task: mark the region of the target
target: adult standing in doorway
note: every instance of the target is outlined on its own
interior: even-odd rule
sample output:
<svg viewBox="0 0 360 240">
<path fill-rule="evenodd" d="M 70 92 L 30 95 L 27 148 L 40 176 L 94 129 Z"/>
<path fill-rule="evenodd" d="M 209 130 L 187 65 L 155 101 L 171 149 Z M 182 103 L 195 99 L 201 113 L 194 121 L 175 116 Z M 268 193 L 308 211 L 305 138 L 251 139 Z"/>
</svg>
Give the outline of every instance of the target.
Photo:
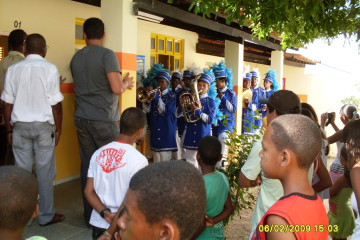
<svg viewBox="0 0 360 240">
<path fill-rule="evenodd" d="M 84 24 L 84 36 L 87 46 L 75 54 L 70 63 L 74 84 L 76 107 L 74 122 L 77 129 L 80 156 L 81 160 L 81 190 L 83 197 L 85 224 L 89 224 L 92 208 L 88 203 L 84 197 L 84 191 L 86 184 L 88 168 L 91 157 L 96 150 L 105 145 L 117 139 L 119 135 L 119 119 L 120 119 L 118 95 L 123 93 L 127 89 L 131 89 L 133 85 L 133 79 L 129 77 L 128 72 L 123 80 L 119 63 L 115 53 L 111 50 L 103 47 L 103 42 L 105 35 L 104 28 L 104 24 L 99 18 L 88 18 Z"/>
<path fill-rule="evenodd" d="M 15 158 L 15 165 L 25 169 L 31 173 L 33 164 L 34 154 L 35 158 L 37 179 L 39 184 L 39 207 L 38 222 L 42 226 L 62 221 L 65 215 L 55 213 L 53 206 L 53 180 L 56 176 L 55 147 L 59 141 L 62 129 L 62 104 L 63 96 L 60 91 L 59 73 L 55 65 L 49 62 L 44 59 L 47 52 L 47 46 L 44 37 L 39 34 L 32 34 L 26 37 L 26 58 L 23 60 L 9 67 L 6 74 L 5 85 L 1 98 L 4 102 L 5 121 L 8 141 L 12 146 L 13 151 Z"/>
<path fill-rule="evenodd" d="M 9 35 L 8 40 L 8 46 L 9 52 L 7 56 L 1 60 L 0 65 L 0 95 L 4 89 L 5 75 L 7 70 L 11 65 L 20 61 L 25 58 L 24 54 L 25 48 L 25 39 L 28 35 L 21 29 L 17 29 L 12 31 Z M 14 165 L 14 158 L 12 150 L 12 146 L 7 143 L 5 152 L 4 157 L 5 157 L 4 162 L 5 165 Z M 0 125 L 1 131 L 5 131 L 4 121 L 3 116 L 3 104 L 0 99 Z M 6 138 L 6 132 L 3 138 Z"/>
</svg>

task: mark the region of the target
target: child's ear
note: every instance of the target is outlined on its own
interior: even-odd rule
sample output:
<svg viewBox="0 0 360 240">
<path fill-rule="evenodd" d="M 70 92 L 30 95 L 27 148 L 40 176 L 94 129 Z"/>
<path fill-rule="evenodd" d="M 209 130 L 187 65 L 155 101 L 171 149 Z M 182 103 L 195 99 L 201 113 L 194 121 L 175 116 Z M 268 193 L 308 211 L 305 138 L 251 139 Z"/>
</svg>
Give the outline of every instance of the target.
<svg viewBox="0 0 360 240">
<path fill-rule="evenodd" d="M 196 153 L 196 159 L 199 163 L 200 159 L 200 156 L 198 150 Z"/>
<path fill-rule="evenodd" d="M 284 149 L 281 153 L 281 164 L 280 162 L 281 167 L 286 166 L 288 166 L 290 164 L 291 160 L 291 154 L 289 150 L 288 149 Z"/>
<path fill-rule="evenodd" d="M 144 135 L 143 136 L 145 128 L 140 128 L 138 131 L 139 135 L 138 139 L 141 139 Z"/>
<path fill-rule="evenodd" d="M 220 161 L 222 159 L 223 155 L 224 154 L 220 154 L 218 161 Z"/>
<path fill-rule="evenodd" d="M 31 218 L 36 218 L 38 214 L 39 210 L 39 204 L 36 204 L 36 206 Z"/>
<path fill-rule="evenodd" d="M 176 238 L 176 235 L 180 236 L 179 231 L 179 230 L 175 224 L 171 221 L 167 219 L 164 219 L 161 223 L 160 227 L 159 238 L 161 240 L 169 240 L 178 239 L 180 238 Z"/>
</svg>

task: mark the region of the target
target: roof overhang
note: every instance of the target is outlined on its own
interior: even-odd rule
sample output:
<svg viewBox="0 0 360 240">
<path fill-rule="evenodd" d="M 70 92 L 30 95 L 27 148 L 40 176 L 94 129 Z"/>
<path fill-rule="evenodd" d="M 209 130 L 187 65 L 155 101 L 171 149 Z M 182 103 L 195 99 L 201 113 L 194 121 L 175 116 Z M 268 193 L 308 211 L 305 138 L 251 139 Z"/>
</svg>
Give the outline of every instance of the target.
<svg viewBox="0 0 360 240">
<path fill-rule="evenodd" d="M 271 38 L 265 41 L 254 39 L 251 33 L 247 27 L 242 27 L 235 23 L 228 25 L 224 22 L 226 21 L 218 15 L 212 15 L 212 19 L 207 19 L 201 16 L 188 11 L 187 10 L 189 1 L 174 1 L 174 4 L 168 4 L 166 0 L 161 1 L 155 0 L 133 0 L 133 15 L 139 15 L 139 11 L 143 12 L 163 18 L 160 24 L 176 27 L 198 33 L 200 35 L 213 40 L 229 40 L 243 44 L 245 40 L 251 41 L 258 45 L 269 48 L 273 50 L 281 50 L 280 41 L 275 38 Z"/>
</svg>

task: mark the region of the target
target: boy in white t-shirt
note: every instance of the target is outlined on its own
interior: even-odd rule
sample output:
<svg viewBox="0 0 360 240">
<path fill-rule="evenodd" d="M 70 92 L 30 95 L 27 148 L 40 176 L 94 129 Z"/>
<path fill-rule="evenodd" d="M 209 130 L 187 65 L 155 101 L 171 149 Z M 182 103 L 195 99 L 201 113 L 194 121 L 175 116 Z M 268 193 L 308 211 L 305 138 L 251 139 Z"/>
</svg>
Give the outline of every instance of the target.
<svg viewBox="0 0 360 240">
<path fill-rule="evenodd" d="M 125 110 L 122 114 L 120 121 L 120 134 L 118 139 L 102 147 L 95 152 L 91 158 L 88 173 L 88 178 L 84 193 L 87 200 L 93 209 L 89 223 L 93 226 L 93 231 L 92 238 L 96 239 L 103 234 L 108 227 L 121 204 L 128 189 L 130 180 L 137 171 L 148 165 L 147 159 L 131 145 L 141 139 L 146 131 L 146 114 L 140 109 L 132 107 Z"/>
</svg>

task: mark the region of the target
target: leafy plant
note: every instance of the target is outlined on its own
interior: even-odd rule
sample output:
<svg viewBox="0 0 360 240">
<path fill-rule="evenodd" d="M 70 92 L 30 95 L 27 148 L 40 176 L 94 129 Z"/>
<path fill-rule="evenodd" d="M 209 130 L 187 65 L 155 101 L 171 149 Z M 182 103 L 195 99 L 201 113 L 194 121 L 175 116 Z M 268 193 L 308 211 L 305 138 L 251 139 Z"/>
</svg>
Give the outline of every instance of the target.
<svg viewBox="0 0 360 240">
<path fill-rule="evenodd" d="M 350 104 L 354 105 L 357 109 L 359 112 L 360 108 L 360 98 L 358 98 L 354 96 L 349 96 L 351 97 L 347 97 L 342 100 L 341 101 L 342 104 Z"/>
<path fill-rule="evenodd" d="M 348 38 L 356 34 L 358 42 L 360 38 L 360 1 L 356 0 L 328 0 L 324 1 L 312 0 L 263 0 L 259 1 L 251 0 L 192 0 L 189 10 L 196 14 L 201 13 L 204 18 L 210 18 L 212 13 L 225 17 L 227 25 L 235 21 L 241 26 L 247 26 L 251 29 L 253 36 L 264 40 L 273 35 L 280 36 L 282 40 L 281 44 L 284 49 L 288 47 L 299 47 L 312 42 L 317 38 L 324 38 L 330 41 L 341 34 Z M 170 4 L 174 0 L 168 0 Z"/>
<path fill-rule="evenodd" d="M 240 171 L 242 167 L 245 163 L 253 145 L 253 142 L 260 139 L 260 135 L 240 135 L 234 134 L 229 131 L 228 130 L 227 134 L 230 140 L 224 143 L 228 146 L 228 156 L 227 158 L 228 164 L 225 169 L 218 169 L 222 172 L 227 176 L 229 182 L 230 188 L 230 192 L 235 211 L 231 217 L 231 220 L 237 213 L 241 218 L 240 212 L 242 209 L 251 208 L 255 201 L 255 196 L 250 192 L 248 188 L 243 188 L 239 187 L 239 177 Z M 223 223 L 227 224 L 227 221 Z"/>
</svg>

